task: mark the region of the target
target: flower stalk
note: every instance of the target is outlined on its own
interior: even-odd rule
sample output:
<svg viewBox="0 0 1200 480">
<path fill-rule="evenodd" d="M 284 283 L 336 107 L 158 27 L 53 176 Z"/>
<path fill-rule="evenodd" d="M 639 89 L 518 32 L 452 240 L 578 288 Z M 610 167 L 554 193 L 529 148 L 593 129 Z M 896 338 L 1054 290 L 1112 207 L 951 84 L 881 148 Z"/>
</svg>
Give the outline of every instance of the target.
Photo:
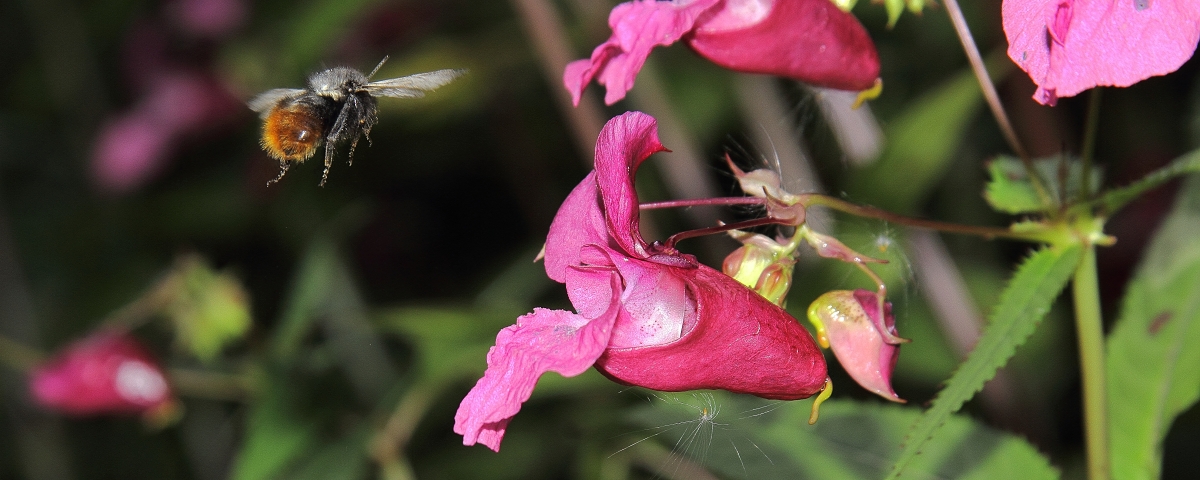
<svg viewBox="0 0 1200 480">
<path fill-rule="evenodd" d="M 1089 478 L 1093 480 L 1103 480 L 1110 478 L 1109 445 L 1103 326 L 1100 303 L 1095 248 L 1089 244 L 1073 277 L 1072 288 L 1082 376 L 1085 430 Z"/>
</svg>

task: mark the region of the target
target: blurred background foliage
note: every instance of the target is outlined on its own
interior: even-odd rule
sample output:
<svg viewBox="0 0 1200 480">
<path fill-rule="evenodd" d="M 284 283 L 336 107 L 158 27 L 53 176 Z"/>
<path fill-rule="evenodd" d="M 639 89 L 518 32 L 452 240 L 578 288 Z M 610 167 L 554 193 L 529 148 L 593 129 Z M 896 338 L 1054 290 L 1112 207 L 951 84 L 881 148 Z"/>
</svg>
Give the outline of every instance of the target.
<svg viewBox="0 0 1200 480">
<path fill-rule="evenodd" d="M 678 46 L 656 51 L 627 101 L 600 108 L 595 84 L 580 110 L 564 109 L 555 53 L 581 58 L 606 37 L 609 2 L 581 0 L 444 1 L 24 0 L 0 3 L 0 334 L 16 343 L 48 353 L 106 323 L 126 321 L 166 364 L 185 411 L 176 423 L 155 429 L 131 418 L 64 418 L 33 405 L 19 369 L 4 371 L 0 443 L 0 478 L 166 479 L 369 478 L 867 478 L 884 473 L 911 421 L 966 352 L 982 318 L 1028 245 L 915 232 L 887 224 L 823 214 L 818 225 L 852 247 L 892 261 L 879 271 L 888 282 L 902 336 L 915 340 L 902 349 L 895 388 L 910 406 L 883 405 L 831 363 L 836 392 L 815 428 L 803 424 L 810 402 L 766 402 L 717 393 L 658 394 L 615 385 L 592 371 L 571 380 L 547 374 L 510 429 L 501 453 L 463 446 L 450 428 L 459 401 L 480 374 L 497 331 L 534 306 L 568 308 L 564 293 L 533 261 L 560 201 L 589 170 L 595 132 L 606 117 L 638 109 L 660 118 L 667 152 L 647 163 L 657 168 L 687 159 L 715 194 L 739 194 L 721 159 L 727 151 L 742 166 L 781 165 L 787 184 L 922 217 L 973 224 L 1006 225 L 981 198 L 988 159 L 1006 151 L 943 9 L 905 15 L 889 30 L 884 9 L 861 1 L 855 12 L 878 43 L 885 89 L 857 121 L 867 132 L 842 137 L 846 122 L 824 113 L 838 94 L 721 70 Z M 1071 322 L 1058 307 L 1009 365 L 946 431 L 962 437 L 960 452 L 927 451 L 913 477 L 1081 477 L 1080 396 Z M 390 55 L 378 79 L 444 68 L 468 68 L 470 74 L 421 100 L 381 100 L 380 121 L 350 167 L 338 156 L 325 188 L 317 188 L 321 167 L 311 160 L 268 188 L 278 166 L 258 148 L 259 119 L 242 103 L 261 89 L 301 86 L 308 74 L 336 64 L 366 69 Z M 1195 60 L 1174 74 L 1105 92 L 1097 154 L 1109 185 L 1125 184 L 1190 149 L 1198 130 Z M 1033 84 L 1005 58 L 998 0 L 963 5 L 1021 136 L 1035 157 L 1078 153 L 1086 98 L 1063 99 L 1053 110 L 1032 102 Z M 1108 224 L 1117 246 L 1099 250 L 1106 318 L 1111 318 L 1143 247 L 1172 202 L 1174 184 L 1136 201 Z M 852 267 L 809 258 L 800 263 L 789 306 L 797 314 L 823 291 L 871 286 Z M 1167 437 L 1165 476 L 1192 477 L 1198 469 L 1186 456 L 1200 445 L 1200 416 L 1189 410 Z M 644 199 L 683 198 L 702 192 L 669 168 L 647 169 L 639 184 Z M 648 238 L 748 212 L 690 212 L 649 215 Z M 684 243 L 711 266 L 736 245 L 730 239 Z M 808 164 L 818 175 L 787 175 L 789 166 Z"/>
</svg>

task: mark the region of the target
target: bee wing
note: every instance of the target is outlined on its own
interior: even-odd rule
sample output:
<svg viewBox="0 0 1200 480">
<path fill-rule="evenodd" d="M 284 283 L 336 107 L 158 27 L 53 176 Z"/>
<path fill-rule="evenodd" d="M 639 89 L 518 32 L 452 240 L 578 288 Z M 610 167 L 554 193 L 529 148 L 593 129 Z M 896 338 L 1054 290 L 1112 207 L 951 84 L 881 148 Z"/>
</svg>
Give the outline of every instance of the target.
<svg viewBox="0 0 1200 480">
<path fill-rule="evenodd" d="M 424 91 L 431 91 L 448 83 L 466 73 L 466 69 L 445 69 L 436 71 L 389 79 L 368 83 L 364 88 L 373 95 L 401 98 L 411 98 L 424 96 Z"/>
<path fill-rule="evenodd" d="M 265 115 L 269 110 L 281 100 L 286 98 L 298 96 L 304 93 L 306 90 L 298 89 L 280 88 L 266 91 L 259 94 L 248 102 L 250 109 Z"/>
</svg>

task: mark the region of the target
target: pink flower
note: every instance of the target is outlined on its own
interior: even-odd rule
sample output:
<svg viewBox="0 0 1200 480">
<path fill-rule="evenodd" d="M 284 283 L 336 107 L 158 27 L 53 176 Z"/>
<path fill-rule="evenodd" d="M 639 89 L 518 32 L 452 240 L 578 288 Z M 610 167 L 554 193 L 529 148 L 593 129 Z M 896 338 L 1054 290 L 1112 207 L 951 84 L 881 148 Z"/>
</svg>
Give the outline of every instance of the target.
<svg viewBox="0 0 1200 480">
<path fill-rule="evenodd" d="M 173 399 L 170 388 L 160 367 L 147 351 L 135 340 L 124 333 L 102 332 L 71 344 L 45 364 L 35 369 L 31 376 L 31 389 L 38 403 L 46 407 L 74 415 L 115 414 L 147 414 L 172 405 Z"/>
<path fill-rule="evenodd" d="M 594 78 L 607 87 L 605 102 L 610 105 L 624 98 L 652 49 L 682 40 L 699 54 L 723 67 L 745 72 L 778 75 L 826 87 L 850 90 L 865 90 L 874 86 L 880 70 L 878 57 L 870 38 L 855 17 L 840 10 L 830 0 L 677 0 L 669 1 L 635 0 L 617 5 L 608 19 L 614 35 L 594 50 L 590 58 L 569 63 L 564 72 L 564 82 L 576 105 L 586 85 Z"/>
<path fill-rule="evenodd" d="M 103 126 L 95 142 L 91 160 L 92 175 L 95 183 L 105 191 L 116 193 L 127 193 L 144 184 L 163 170 L 180 140 L 222 122 L 235 112 L 236 104 L 223 89 L 212 80 L 195 73 L 162 73 L 150 84 L 148 93 L 129 111 L 115 116 Z"/>
<path fill-rule="evenodd" d="M 487 358 L 488 370 L 462 402 L 456 415 L 454 430 L 464 436 L 464 445 L 482 443 L 497 451 L 509 421 L 529 397 L 539 376 L 547 370 L 574 377 L 592 365 L 617 382 L 659 390 L 721 389 L 778 399 L 800 399 L 822 390 L 826 374 L 824 358 L 807 331 L 786 312 L 724 274 L 696 262 L 693 257 L 645 241 L 639 233 L 639 203 L 632 183 L 638 165 L 651 154 L 665 149 L 658 141 L 655 119 L 638 111 L 614 118 L 603 128 L 596 146 L 596 168 L 567 197 L 551 225 L 545 248 L 545 267 L 549 277 L 565 284 L 576 313 L 537 308 L 500 332 Z"/>
<path fill-rule="evenodd" d="M 904 403 L 891 386 L 891 379 L 899 353 L 899 344 L 908 341 L 897 336 L 890 303 L 885 304 L 886 315 L 881 316 L 878 299 L 875 292 L 860 289 L 853 291 L 830 291 L 817 298 L 809 307 L 808 316 L 817 329 L 819 342 L 825 347 L 831 347 L 839 362 L 851 377 L 863 387 L 889 400 Z"/>
<path fill-rule="evenodd" d="M 1173 72 L 1192 56 L 1200 39 L 1200 3 L 1193 0 L 1129 0 L 1107 1 L 1045 0 L 1004 0 L 1002 7 L 1003 26 L 1009 43 L 1008 55 L 1039 85 L 1033 98 L 1044 105 L 1054 105 L 1059 97 L 1069 97 L 1096 86 L 1129 86 L 1149 77 Z"/>
</svg>

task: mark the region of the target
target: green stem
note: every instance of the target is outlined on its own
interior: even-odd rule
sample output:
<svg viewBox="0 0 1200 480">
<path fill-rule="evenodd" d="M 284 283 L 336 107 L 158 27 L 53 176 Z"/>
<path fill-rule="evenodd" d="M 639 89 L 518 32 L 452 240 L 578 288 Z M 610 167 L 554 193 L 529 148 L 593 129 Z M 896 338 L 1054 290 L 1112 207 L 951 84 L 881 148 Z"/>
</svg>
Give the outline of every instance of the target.
<svg viewBox="0 0 1200 480">
<path fill-rule="evenodd" d="M 987 72 L 986 66 L 970 31 L 957 0 L 944 0 L 946 9 L 974 72 L 988 105 L 992 112 L 1004 137 L 1023 164 L 1034 188 L 1040 200 L 1047 203 L 1051 198 L 1045 185 L 1045 181 L 1034 167 L 1030 154 L 1024 148 L 1018 139 L 1015 130 L 1000 101 L 995 86 Z"/>
<path fill-rule="evenodd" d="M 837 198 L 819 194 L 800 194 L 799 203 L 806 207 L 817 206 L 823 206 L 845 213 L 861 217 L 878 219 L 893 223 L 914 227 L 953 233 L 979 236 L 986 239 L 1003 238 L 1041 243 L 1045 240 L 1038 235 L 1017 232 L 1004 228 L 965 225 L 914 218 L 897 214 L 873 207 L 854 204 Z"/>
<path fill-rule="evenodd" d="M 1085 132 L 1081 152 L 1082 174 L 1080 196 L 1079 200 L 1084 201 L 1091 200 L 1091 173 L 1097 136 L 1099 117 L 1099 111 L 1102 87 L 1093 87 L 1089 95 L 1089 104 L 1085 126 Z"/>
<path fill-rule="evenodd" d="M 1103 327 L 1100 306 L 1095 247 L 1088 245 L 1083 258 L 1073 277 L 1073 295 L 1082 375 L 1085 429 L 1089 480 L 1104 480 L 1109 478 L 1108 435 Z"/>
</svg>

